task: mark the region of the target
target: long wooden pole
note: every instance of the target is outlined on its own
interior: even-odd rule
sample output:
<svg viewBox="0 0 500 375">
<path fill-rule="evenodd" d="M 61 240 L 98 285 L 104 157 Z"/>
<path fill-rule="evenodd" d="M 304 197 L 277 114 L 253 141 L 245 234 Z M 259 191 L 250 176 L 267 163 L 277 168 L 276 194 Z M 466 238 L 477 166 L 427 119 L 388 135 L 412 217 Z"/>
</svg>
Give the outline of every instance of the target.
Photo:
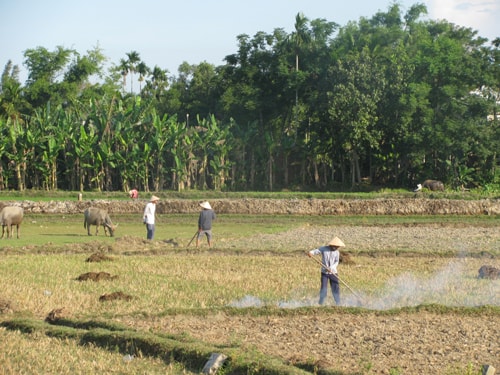
<svg viewBox="0 0 500 375">
<path fill-rule="evenodd" d="M 197 230 L 192 238 L 187 245 L 188 248 L 192 242 L 197 235 L 198 234 L 198 230 Z"/>
</svg>

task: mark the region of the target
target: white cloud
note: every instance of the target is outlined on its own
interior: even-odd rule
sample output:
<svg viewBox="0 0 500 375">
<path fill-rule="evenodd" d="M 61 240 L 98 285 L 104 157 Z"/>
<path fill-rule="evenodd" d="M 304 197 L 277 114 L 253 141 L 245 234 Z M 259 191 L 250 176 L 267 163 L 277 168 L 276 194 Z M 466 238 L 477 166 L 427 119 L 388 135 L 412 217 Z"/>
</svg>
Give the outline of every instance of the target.
<svg viewBox="0 0 500 375">
<path fill-rule="evenodd" d="M 498 21 L 500 18 L 500 1 L 496 0 L 427 0 L 426 2 L 430 18 L 440 20 L 444 19 L 458 25 L 468 27 L 478 31 L 478 36 L 486 37 L 491 40 L 496 37 L 500 37 L 500 29 Z"/>
</svg>

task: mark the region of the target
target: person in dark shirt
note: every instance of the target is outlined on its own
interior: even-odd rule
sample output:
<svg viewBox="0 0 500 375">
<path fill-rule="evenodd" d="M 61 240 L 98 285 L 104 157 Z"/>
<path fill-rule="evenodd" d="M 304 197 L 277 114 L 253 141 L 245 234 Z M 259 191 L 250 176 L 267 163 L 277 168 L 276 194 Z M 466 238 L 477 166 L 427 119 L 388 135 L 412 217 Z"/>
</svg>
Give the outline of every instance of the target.
<svg viewBox="0 0 500 375">
<path fill-rule="evenodd" d="M 196 241 L 196 247 L 198 247 L 200 239 L 204 234 L 207 238 L 208 246 L 211 247 L 212 243 L 212 221 L 216 219 L 216 216 L 209 202 L 206 201 L 199 204 L 204 209 L 200 213 L 198 221 L 198 233 Z"/>
</svg>

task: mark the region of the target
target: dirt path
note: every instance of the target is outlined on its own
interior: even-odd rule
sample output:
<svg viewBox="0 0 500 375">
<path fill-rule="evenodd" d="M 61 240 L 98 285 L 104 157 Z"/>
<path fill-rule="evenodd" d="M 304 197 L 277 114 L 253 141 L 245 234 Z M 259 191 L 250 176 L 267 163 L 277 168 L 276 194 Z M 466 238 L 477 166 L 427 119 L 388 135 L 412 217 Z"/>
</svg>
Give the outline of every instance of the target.
<svg viewBox="0 0 500 375">
<path fill-rule="evenodd" d="M 340 370 L 346 373 L 381 374 L 394 374 L 463 374 L 470 363 L 476 366 L 487 363 L 499 368 L 500 348 L 497 341 L 500 336 L 500 316 L 477 316 L 443 315 L 426 312 L 390 316 L 373 313 L 360 315 L 337 313 L 335 308 L 331 308 L 331 312 L 314 315 L 287 317 L 261 317 L 213 315 L 202 319 L 183 316 L 167 317 L 146 324 L 156 330 L 174 333 L 187 333 L 201 340 L 223 345 L 235 342 L 249 349 L 254 348 L 264 353 L 282 358 L 291 362 L 314 362 L 320 368 Z"/>
</svg>

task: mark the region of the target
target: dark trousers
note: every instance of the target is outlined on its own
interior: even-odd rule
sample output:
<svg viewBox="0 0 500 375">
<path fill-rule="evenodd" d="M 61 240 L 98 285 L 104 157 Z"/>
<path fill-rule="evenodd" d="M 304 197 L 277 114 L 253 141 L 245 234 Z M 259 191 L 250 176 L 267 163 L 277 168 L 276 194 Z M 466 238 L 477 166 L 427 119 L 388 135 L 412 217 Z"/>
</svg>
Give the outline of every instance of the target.
<svg viewBox="0 0 500 375">
<path fill-rule="evenodd" d="M 326 297 L 327 297 L 328 285 L 329 283 L 331 288 L 333 297 L 337 305 L 341 304 L 340 303 L 340 292 L 339 281 L 337 275 L 321 273 L 321 285 L 319 303 L 321 305 L 323 305 Z"/>
</svg>

